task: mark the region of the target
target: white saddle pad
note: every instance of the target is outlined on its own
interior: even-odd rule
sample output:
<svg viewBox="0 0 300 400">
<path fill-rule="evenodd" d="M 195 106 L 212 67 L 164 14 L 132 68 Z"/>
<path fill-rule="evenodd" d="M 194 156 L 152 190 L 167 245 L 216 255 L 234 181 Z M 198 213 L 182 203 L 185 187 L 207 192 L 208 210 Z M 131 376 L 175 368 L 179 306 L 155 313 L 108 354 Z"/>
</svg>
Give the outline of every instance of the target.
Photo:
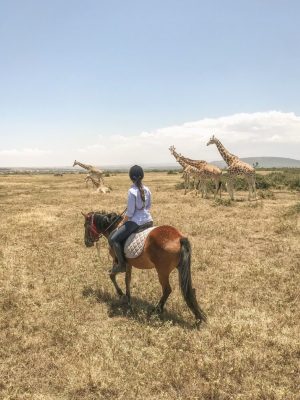
<svg viewBox="0 0 300 400">
<path fill-rule="evenodd" d="M 151 227 L 147 229 L 146 229 L 141 232 L 131 234 L 126 241 L 124 247 L 124 251 L 126 258 L 137 258 L 142 252 L 144 247 L 145 241 L 148 235 L 155 227 Z"/>
</svg>

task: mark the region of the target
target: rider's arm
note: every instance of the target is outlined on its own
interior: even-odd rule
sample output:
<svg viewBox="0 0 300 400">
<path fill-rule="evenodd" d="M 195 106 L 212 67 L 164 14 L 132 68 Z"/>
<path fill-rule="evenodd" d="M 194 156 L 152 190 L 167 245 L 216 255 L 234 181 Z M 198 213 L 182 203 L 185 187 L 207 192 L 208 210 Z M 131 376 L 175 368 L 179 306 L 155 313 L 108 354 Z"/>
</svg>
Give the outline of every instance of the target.
<svg viewBox="0 0 300 400">
<path fill-rule="evenodd" d="M 128 218 L 128 219 L 132 218 L 135 212 L 136 198 L 134 194 L 129 190 L 128 192 L 128 196 L 127 207 L 126 215 Z"/>
<path fill-rule="evenodd" d="M 152 195 L 150 190 L 149 189 L 148 195 L 149 195 L 146 201 L 145 209 L 148 210 L 150 210 L 151 206 L 151 199 Z"/>
</svg>

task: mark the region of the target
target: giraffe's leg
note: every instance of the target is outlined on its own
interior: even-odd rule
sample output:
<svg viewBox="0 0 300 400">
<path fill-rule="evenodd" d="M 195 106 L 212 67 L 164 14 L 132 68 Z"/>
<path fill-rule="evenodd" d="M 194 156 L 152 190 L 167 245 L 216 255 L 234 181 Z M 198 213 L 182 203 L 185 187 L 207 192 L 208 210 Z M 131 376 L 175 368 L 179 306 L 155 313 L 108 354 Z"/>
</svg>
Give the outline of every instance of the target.
<svg viewBox="0 0 300 400">
<path fill-rule="evenodd" d="M 250 201 L 252 196 L 252 192 L 254 194 L 253 184 L 253 180 L 251 176 L 246 176 L 246 178 L 248 185 L 248 200 Z"/>
<path fill-rule="evenodd" d="M 214 180 L 215 185 L 214 198 L 215 200 L 219 191 L 220 191 L 220 199 L 221 197 L 220 183 L 221 182 L 217 179 Z"/>
<path fill-rule="evenodd" d="M 198 196 L 199 195 L 200 187 L 201 182 L 199 178 L 197 182 L 196 192 L 196 196 Z"/>
<path fill-rule="evenodd" d="M 202 197 L 206 199 L 207 197 L 207 183 L 204 179 L 203 182 L 203 195 Z"/>
<path fill-rule="evenodd" d="M 184 186 L 185 190 L 184 192 L 185 196 L 187 192 L 187 188 L 189 184 L 189 178 L 187 173 L 184 178 Z"/>
<path fill-rule="evenodd" d="M 227 185 L 228 192 L 231 199 L 232 200 L 234 200 L 233 185 L 233 178 L 232 176 L 228 176 Z"/>
<path fill-rule="evenodd" d="M 205 198 L 205 191 L 206 187 L 204 179 L 202 182 L 202 198 Z"/>
<path fill-rule="evenodd" d="M 215 179 L 214 181 L 215 187 L 214 194 L 214 198 L 215 200 L 218 192 L 218 183 Z"/>
<path fill-rule="evenodd" d="M 203 183 L 200 179 L 199 184 L 199 186 L 201 194 L 201 199 L 203 196 Z"/>
<path fill-rule="evenodd" d="M 254 200 L 257 200 L 256 189 L 256 183 L 255 174 L 252 178 L 252 185 L 254 197 Z"/>
</svg>

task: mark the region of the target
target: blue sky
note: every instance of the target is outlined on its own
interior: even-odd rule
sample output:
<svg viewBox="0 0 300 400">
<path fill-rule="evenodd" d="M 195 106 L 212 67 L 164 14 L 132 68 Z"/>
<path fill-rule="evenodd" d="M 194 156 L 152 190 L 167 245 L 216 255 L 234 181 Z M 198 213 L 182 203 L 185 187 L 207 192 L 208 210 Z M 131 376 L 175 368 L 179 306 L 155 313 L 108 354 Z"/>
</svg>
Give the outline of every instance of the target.
<svg viewBox="0 0 300 400">
<path fill-rule="evenodd" d="M 70 165 L 75 158 L 100 165 L 139 162 L 152 162 L 153 155 L 140 146 L 146 146 L 154 152 L 160 162 L 172 162 L 167 147 L 159 149 L 160 131 L 180 127 L 197 120 L 200 125 L 208 118 L 217 123 L 212 126 L 232 151 L 238 150 L 242 156 L 271 155 L 300 158 L 299 128 L 300 58 L 300 3 L 296 1 L 261 0 L 257 1 L 155 1 L 76 1 L 52 0 L 0 1 L 0 166 L 13 165 Z M 200 131 L 200 142 L 196 136 L 178 134 L 170 135 L 170 145 L 175 143 L 195 158 L 219 159 L 218 154 L 202 146 L 211 133 Z M 269 126 L 263 125 L 260 144 L 259 137 L 251 148 L 244 139 L 254 127 L 251 116 L 270 116 L 271 111 L 281 112 L 282 138 L 274 141 L 274 123 L 277 127 L 279 122 L 268 118 Z M 244 114 L 248 124 L 234 142 L 228 126 L 223 133 L 219 123 L 221 117 L 235 118 Z M 156 143 L 144 142 L 145 131 L 155 139 Z M 292 112 L 293 134 L 289 136 Z M 127 147 L 119 147 L 123 141 L 128 141 Z M 140 150 L 143 155 L 142 161 L 136 155 Z"/>
</svg>

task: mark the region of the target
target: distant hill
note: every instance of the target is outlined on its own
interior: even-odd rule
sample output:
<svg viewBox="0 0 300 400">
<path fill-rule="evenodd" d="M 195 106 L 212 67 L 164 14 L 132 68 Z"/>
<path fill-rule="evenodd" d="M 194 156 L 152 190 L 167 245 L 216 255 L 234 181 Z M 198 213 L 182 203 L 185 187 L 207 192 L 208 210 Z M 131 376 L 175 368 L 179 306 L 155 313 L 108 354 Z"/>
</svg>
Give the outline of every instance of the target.
<svg viewBox="0 0 300 400">
<path fill-rule="evenodd" d="M 43 174 L 66 173 L 71 173 L 75 174 L 87 172 L 81 168 L 75 168 L 64 166 L 58 166 L 56 167 L 0 167 L 0 175 L 15 174 Z M 248 157 L 246 158 L 242 158 L 241 160 L 251 165 L 258 163 L 258 168 L 300 168 L 300 160 L 280 157 Z M 180 165 L 175 162 L 171 163 L 166 163 L 148 164 L 144 163 L 143 166 L 146 171 L 167 170 L 177 170 L 181 169 Z M 106 171 L 127 172 L 131 165 L 107 165 L 98 167 Z M 222 159 L 218 161 L 212 161 L 211 163 L 225 169 L 226 165 Z"/>
<path fill-rule="evenodd" d="M 300 168 L 300 160 L 278 157 L 247 157 L 245 158 L 241 158 L 241 160 L 251 165 L 258 163 L 258 168 Z M 225 162 L 223 160 L 221 161 L 214 161 L 211 163 L 218 166 L 221 168 L 225 168 L 226 166 Z"/>
</svg>

